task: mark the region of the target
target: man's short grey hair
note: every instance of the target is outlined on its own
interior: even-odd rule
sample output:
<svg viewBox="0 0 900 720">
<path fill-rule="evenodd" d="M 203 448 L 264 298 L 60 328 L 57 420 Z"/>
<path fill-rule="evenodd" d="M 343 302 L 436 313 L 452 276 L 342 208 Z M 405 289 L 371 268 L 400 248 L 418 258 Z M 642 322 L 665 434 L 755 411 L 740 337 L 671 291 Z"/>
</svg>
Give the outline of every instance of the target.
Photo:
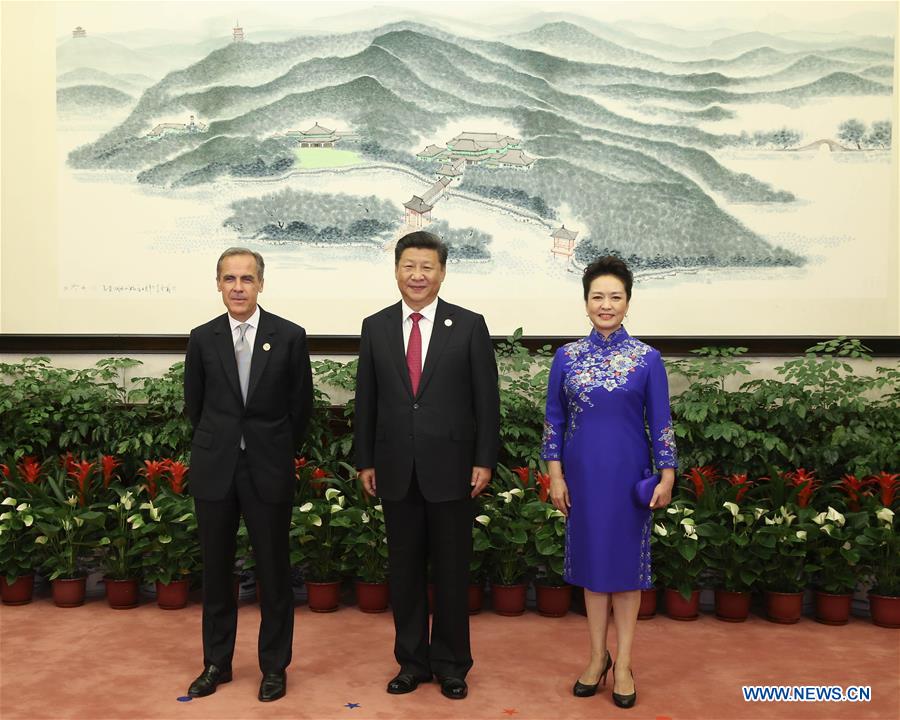
<svg viewBox="0 0 900 720">
<path fill-rule="evenodd" d="M 216 274 L 217 280 L 221 274 L 221 266 L 224 259 L 228 257 L 240 255 L 252 255 L 256 261 L 258 281 L 262 281 L 264 276 L 264 269 L 265 265 L 264 260 L 261 254 L 250 249 L 242 247 L 230 247 L 221 254 L 217 262 Z"/>
</svg>

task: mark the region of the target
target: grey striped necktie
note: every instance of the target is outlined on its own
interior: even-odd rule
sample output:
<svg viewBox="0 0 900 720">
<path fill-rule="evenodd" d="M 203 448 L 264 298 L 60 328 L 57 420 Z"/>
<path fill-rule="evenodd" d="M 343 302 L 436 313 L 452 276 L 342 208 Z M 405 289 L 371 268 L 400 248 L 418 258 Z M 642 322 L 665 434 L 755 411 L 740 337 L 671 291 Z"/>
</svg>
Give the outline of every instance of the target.
<svg viewBox="0 0 900 720">
<path fill-rule="evenodd" d="M 237 364 L 240 388 L 243 400 L 246 404 L 249 381 L 251 357 L 251 349 L 246 337 L 247 329 L 250 327 L 248 323 L 241 323 L 238 327 L 240 335 L 235 345 L 235 353 Z"/>
<path fill-rule="evenodd" d="M 246 406 L 246 404 L 249 382 L 251 358 L 251 349 L 246 337 L 246 332 L 249 327 L 249 323 L 241 323 L 238 327 L 240 334 L 235 346 L 235 354 L 242 397 Z M 242 434 L 240 442 L 241 449 L 245 449 L 245 442 Z"/>
</svg>

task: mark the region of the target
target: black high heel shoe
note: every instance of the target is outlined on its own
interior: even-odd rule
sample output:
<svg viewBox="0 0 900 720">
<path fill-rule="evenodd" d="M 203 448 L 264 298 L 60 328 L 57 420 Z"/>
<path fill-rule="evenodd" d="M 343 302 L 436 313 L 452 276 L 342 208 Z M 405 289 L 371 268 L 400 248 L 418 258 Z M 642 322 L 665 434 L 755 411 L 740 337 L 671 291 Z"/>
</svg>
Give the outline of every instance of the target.
<svg viewBox="0 0 900 720">
<path fill-rule="evenodd" d="M 635 691 L 627 695 L 619 694 L 613 691 L 612 695 L 614 703 L 617 707 L 626 709 L 634 706 L 636 701 L 636 686 Z M 633 672 L 629 671 L 631 675 L 633 681 Z"/>
<path fill-rule="evenodd" d="M 599 678 L 597 683 L 591 684 L 586 684 L 576 681 L 573 690 L 573 695 L 577 697 L 589 697 L 594 696 L 601 681 L 605 687 L 608 672 L 613 665 L 609 651 L 607 651 L 605 666 Z"/>
</svg>

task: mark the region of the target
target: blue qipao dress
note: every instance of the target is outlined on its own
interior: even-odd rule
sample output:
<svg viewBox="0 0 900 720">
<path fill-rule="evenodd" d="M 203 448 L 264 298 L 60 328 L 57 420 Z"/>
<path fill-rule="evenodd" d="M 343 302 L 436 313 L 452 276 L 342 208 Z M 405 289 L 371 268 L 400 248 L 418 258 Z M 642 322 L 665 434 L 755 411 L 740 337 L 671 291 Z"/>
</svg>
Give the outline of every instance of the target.
<svg viewBox="0 0 900 720">
<path fill-rule="evenodd" d="M 678 467 L 665 369 L 659 351 L 629 335 L 623 326 L 605 338 L 594 329 L 587 337 L 559 348 L 554 357 L 549 378 L 541 458 L 561 461 L 571 503 L 567 525 L 564 576 L 569 583 L 597 592 L 617 592 L 652 588 L 650 540 L 652 511 L 638 505 L 632 488 L 650 472 L 653 464 L 657 469 Z"/>
</svg>

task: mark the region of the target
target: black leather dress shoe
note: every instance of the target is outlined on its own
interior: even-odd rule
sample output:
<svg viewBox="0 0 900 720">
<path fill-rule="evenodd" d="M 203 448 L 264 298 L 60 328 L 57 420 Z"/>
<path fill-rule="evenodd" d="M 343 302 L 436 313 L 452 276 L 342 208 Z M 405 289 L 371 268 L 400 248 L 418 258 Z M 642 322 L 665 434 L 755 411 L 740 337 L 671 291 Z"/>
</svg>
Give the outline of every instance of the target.
<svg viewBox="0 0 900 720">
<path fill-rule="evenodd" d="M 232 671 L 229 669 L 221 669 L 214 665 L 210 664 L 204 670 L 191 684 L 187 693 L 191 697 L 204 697 L 212 694 L 216 691 L 218 684 L 229 683 L 232 679 Z"/>
<path fill-rule="evenodd" d="M 405 694 L 414 691 L 421 682 L 430 682 L 431 676 L 425 678 L 416 676 L 410 673 L 401 672 L 390 681 L 387 686 L 387 692 L 390 694 Z"/>
<path fill-rule="evenodd" d="M 273 673 L 265 673 L 262 679 L 258 696 L 259 701 L 264 702 L 269 702 L 277 700 L 283 697 L 286 693 L 286 673 L 282 672 L 277 672 Z"/>
<path fill-rule="evenodd" d="M 456 700 L 466 698 L 468 690 L 465 680 L 458 678 L 446 677 L 439 678 L 441 686 L 441 692 L 447 698 Z"/>
</svg>

